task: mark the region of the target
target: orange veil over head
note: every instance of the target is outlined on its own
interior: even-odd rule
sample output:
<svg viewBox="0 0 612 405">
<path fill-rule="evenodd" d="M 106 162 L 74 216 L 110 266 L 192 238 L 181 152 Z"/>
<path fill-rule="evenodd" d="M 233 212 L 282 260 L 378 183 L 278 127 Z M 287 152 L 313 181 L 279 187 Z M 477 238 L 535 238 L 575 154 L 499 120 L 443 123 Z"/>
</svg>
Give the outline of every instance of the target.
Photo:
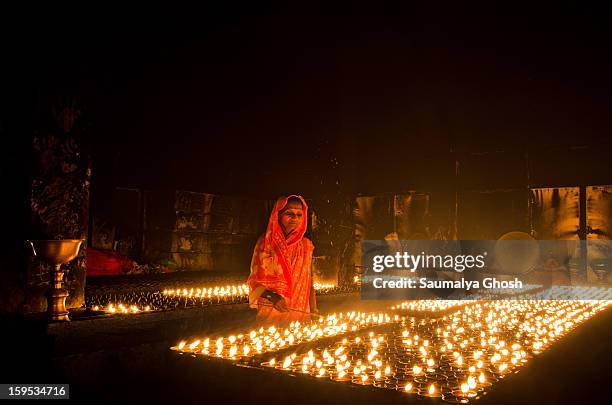
<svg viewBox="0 0 612 405">
<path fill-rule="evenodd" d="M 304 199 L 298 195 L 290 195 L 279 198 L 276 202 L 270 216 L 265 234 L 260 237 L 255 247 L 251 264 L 251 272 L 247 281 L 250 290 L 249 297 L 249 306 L 259 308 L 258 319 L 281 317 L 280 312 L 270 307 L 268 301 L 265 307 L 259 305 L 260 295 L 266 290 L 271 290 L 284 297 L 290 308 L 300 311 L 309 312 L 309 298 L 312 281 L 311 276 L 312 254 L 314 247 L 311 241 L 304 237 L 307 227 L 307 219 L 308 207 Z M 278 220 L 280 211 L 287 205 L 288 200 L 293 197 L 298 198 L 302 204 L 304 213 L 301 222 L 297 228 L 286 237 Z M 299 318 L 295 313 L 290 316 L 283 312 L 282 317 Z"/>
</svg>

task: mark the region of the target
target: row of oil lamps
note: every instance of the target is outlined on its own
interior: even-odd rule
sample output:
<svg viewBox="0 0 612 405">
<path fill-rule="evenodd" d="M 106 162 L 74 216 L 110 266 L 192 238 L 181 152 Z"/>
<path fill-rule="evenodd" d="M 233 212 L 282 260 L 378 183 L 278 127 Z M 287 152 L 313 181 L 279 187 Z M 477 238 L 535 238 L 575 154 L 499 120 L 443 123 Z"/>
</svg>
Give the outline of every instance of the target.
<svg viewBox="0 0 612 405">
<path fill-rule="evenodd" d="M 207 288 L 173 289 L 167 289 L 163 291 L 164 295 L 201 298 L 211 298 L 231 296 L 229 297 L 237 296 L 248 297 L 249 292 L 249 288 L 247 284 L 240 285 L 217 286 Z M 323 293 L 330 292 L 337 288 L 336 284 L 314 283 L 313 286 L 316 291 Z"/>
<path fill-rule="evenodd" d="M 603 300 L 571 301 L 561 300 L 500 300 L 496 301 L 471 301 L 462 305 L 446 302 L 450 307 L 435 301 L 420 301 L 394 307 L 395 314 L 367 314 L 361 313 L 333 314 L 317 322 L 302 324 L 296 322 L 285 328 L 270 327 L 232 336 L 183 341 L 171 349 L 191 354 L 216 357 L 239 362 L 254 363 L 284 372 L 307 375 L 336 381 L 411 393 L 421 396 L 441 398 L 449 402 L 465 403 L 478 396 L 492 384 L 518 369 L 531 358 L 549 347 L 562 336 L 609 305 L 611 301 Z M 318 346 L 306 352 L 295 351 L 289 355 L 289 347 L 331 336 L 338 336 L 339 340 L 332 344 Z M 411 310 L 420 304 L 427 317 L 422 319 L 398 315 L 403 310 Z M 585 296 L 598 296 L 601 291 L 584 291 Z M 382 331 L 359 332 L 364 328 L 372 328 Z M 274 352 L 281 352 L 281 358 L 272 357 Z M 352 331 L 351 338 L 339 336 Z M 439 316 L 433 317 L 435 312 L 438 307 Z M 439 312 L 449 307 L 451 311 Z"/>
<path fill-rule="evenodd" d="M 131 314 L 151 311 L 223 304 L 235 304 L 246 303 L 248 299 L 249 287 L 245 284 L 194 288 L 186 288 L 168 289 L 161 291 L 150 292 L 146 291 L 129 292 L 121 294 L 110 294 L 88 297 L 86 306 L 94 311 L 101 311 L 111 314 Z M 314 287 L 318 295 L 331 294 L 355 291 L 356 286 L 345 286 L 341 287 L 331 284 L 315 283 Z"/>
<path fill-rule="evenodd" d="M 346 312 L 348 313 L 331 314 L 319 319 L 319 322 L 301 323 L 297 321 L 293 322 L 287 327 L 278 327 L 271 326 L 267 328 L 261 327 L 257 330 L 224 337 L 196 339 L 189 343 L 182 341 L 172 348 L 178 351 L 233 360 L 237 360 L 282 350 L 303 343 L 315 341 L 321 338 L 341 335 L 348 332 L 354 332 L 364 328 L 383 325 L 399 321 L 399 315 L 392 316 L 385 313 L 376 313 Z"/>
<path fill-rule="evenodd" d="M 564 285 L 560 286 L 555 286 L 538 292 L 534 294 L 527 295 L 523 298 L 530 299 L 561 300 L 612 300 L 612 289 L 607 287 L 575 286 Z"/>
<path fill-rule="evenodd" d="M 541 288 L 541 285 L 526 285 L 519 289 L 493 289 L 483 290 L 477 294 L 473 295 L 469 300 L 417 300 L 404 302 L 390 307 L 391 310 L 413 311 L 420 312 L 436 312 L 445 311 L 454 308 L 460 307 L 477 300 L 497 298 L 512 294 L 513 295 L 519 296 Z"/>
</svg>

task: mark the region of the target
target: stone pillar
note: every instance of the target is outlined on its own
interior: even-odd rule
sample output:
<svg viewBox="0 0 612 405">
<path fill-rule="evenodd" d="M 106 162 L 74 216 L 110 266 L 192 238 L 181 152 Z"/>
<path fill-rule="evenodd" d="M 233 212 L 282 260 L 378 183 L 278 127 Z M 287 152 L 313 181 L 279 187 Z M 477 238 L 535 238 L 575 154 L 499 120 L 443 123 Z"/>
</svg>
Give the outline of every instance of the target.
<svg viewBox="0 0 612 405">
<path fill-rule="evenodd" d="M 30 203 L 31 211 L 29 239 L 86 239 L 88 234 L 89 212 L 89 192 L 91 172 L 90 145 L 86 118 L 81 105 L 71 98 L 65 98 L 42 106 L 39 119 L 35 126 L 32 142 L 31 188 Z M 46 310 L 46 300 L 44 293 L 49 287 L 49 266 L 34 257 L 29 258 L 26 275 L 24 312 L 41 312 Z M 85 240 L 77 257 L 65 267 L 64 286 L 70 291 L 66 303 L 68 309 L 83 306 L 86 274 L 86 255 L 87 241 Z"/>
</svg>

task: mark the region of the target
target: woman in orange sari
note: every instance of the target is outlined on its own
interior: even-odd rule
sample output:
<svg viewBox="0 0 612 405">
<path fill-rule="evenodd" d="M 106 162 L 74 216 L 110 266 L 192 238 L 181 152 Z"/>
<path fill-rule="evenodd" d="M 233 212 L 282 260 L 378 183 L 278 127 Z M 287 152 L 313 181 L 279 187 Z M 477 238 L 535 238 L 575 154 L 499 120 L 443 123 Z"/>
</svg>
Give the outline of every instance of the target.
<svg viewBox="0 0 612 405">
<path fill-rule="evenodd" d="M 247 282 L 249 286 L 249 305 L 257 310 L 257 322 L 261 324 L 281 324 L 298 320 L 302 321 L 310 318 L 310 312 L 316 312 L 316 301 L 312 278 L 312 255 L 314 247 L 311 241 L 304 237 L 307 226 L 307 206 L 303 198 L 296 194 L 278 199 L 271 213 L 265 234 L 260 237 L 255 247 L 251 264 L 251 271 Z"/>
</svg>

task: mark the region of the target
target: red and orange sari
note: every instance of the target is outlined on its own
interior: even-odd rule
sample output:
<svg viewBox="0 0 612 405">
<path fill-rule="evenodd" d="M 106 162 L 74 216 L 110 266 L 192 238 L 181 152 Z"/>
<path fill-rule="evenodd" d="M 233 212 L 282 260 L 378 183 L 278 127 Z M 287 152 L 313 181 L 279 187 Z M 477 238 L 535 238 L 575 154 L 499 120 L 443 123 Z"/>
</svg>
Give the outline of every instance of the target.
<svg viewBox="0 0 612 405">
<path fill-rule="evenodd" d="M 271 213 L 265 234 L 260 237 L 255 247 L 252 259 L 250 276 L 247 281 L 250 290 L 249 297 L 249 305 L 253 308 L 257 308 L 257 322 L 261 324 L 280 324 L 297 320 L 303 321 L 309 319 L 310 305 L 310 292 L 312 285 L 311 273 L 312 255 L 314 247 L 311 241 L 303 236 L 307 227 L 307 205 L 301 196 L 291 195 L 278 199 Z M 301 200 L 303 207 L 302 223 L 292 232 L 286 238 L 278 220 L 279 213 L 285 206 L 290 197 L 296 197 Z M 271 290 L 284 297 L 289 308 L 296 310 L 283 313 L 272 307 L 270 301 L 259 296 L 266 290 Z"/>
</svg>

